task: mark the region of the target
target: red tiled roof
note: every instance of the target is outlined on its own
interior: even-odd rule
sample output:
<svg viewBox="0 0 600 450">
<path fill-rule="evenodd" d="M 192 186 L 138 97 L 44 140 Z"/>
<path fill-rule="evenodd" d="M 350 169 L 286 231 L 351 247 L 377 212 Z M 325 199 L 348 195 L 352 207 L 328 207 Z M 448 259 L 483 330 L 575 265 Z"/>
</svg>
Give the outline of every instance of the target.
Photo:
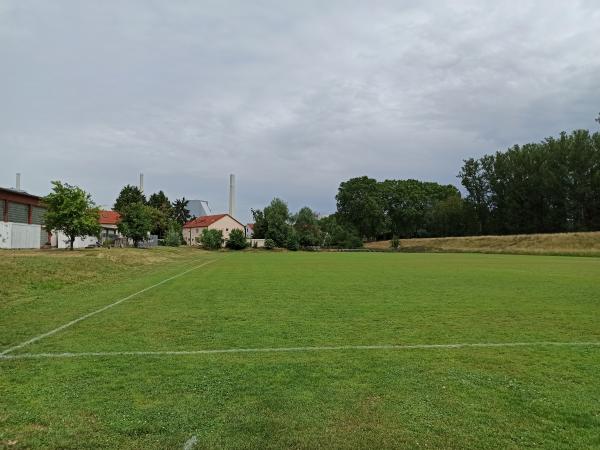
<svg viewBox="0 0 600 450">
<path fill-rule="evenodd" d="M 120 215 L 119 213 L 115 211 L 111 211 L 101 210 L 100 213 L 99 222 L 100 224 L 113 225 L 117 225 L 120 220 Z"/>
<path fill-rule="evenodd" d="M 219 214 L 215 215 L 211 215 L 199 217 L 188 222 L 182 228 L 205 228 L 219 220 L 228 215 L 229 214 Z"/>
</svg>

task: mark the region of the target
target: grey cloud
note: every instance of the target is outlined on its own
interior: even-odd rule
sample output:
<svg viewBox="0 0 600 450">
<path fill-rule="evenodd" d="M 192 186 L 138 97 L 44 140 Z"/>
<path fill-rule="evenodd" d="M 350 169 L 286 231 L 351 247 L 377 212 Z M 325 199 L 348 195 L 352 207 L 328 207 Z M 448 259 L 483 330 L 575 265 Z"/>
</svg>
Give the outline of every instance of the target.
<svg viewBox="0 0 600 450">
<path fill-rule="evenodd" d="M 170 197 L 207 198 L 216 212 L 226 209 L 228 172 L 238 174 L 238 205 L 242 219 L 248 219 L 250 207 L 261 207 L 275 195 L 288 200 L 293 210 L 307 204 L 326 214 L 335 208 L 334 195 L 340 180 L 364 174 L 379 178 L 411 177 L 455 183 L 462 159 L 576 128 L 596 128 L 593 119 L 600 108 L 600 44 L 597 38 L 600 9 L 593 1 L 569 2 L 526 1 L 514 2 L 335 2 L 80 2 L 76 1 L 36 2 L 13 0 L 0 6 L 0 157 L 0 185 L 12 185 L 14 171 L 24 173 L 24 186 L 35 193 L 46 193 L 51 179 L 63 179 L 88 189 L 100 204 L 111 204 L 122 185 L 136 182 L 138 171 L 145 172 L 147 191 L 164 189 Z"/>
</svg>

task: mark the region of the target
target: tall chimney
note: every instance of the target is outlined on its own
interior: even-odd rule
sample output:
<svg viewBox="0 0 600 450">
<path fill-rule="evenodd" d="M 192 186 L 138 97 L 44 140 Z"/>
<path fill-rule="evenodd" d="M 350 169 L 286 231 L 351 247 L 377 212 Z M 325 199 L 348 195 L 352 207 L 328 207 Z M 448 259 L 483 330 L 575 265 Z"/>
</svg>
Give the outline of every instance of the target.
<svg viewBox="0 0 600 450">
<path fill-rule="evenodd" d="M 139 178 L 139 188 L 143 193 L 144 187 L 144 177 L 143 173 L 140 173 Z"/>
<path fill-rule="evenodd" d="M 16 186 L 15 186 L 17 191 L 20 191 L 21 189 L 21 173 L 16 173 Z"/>
<path fill-rule="evenodd" d="M 229 196 L 229 214 L 230 216 L 235 217 L 234 215 L 235 211 L 235 176 L 234 174 L 230 174 Z"/>
</svg>

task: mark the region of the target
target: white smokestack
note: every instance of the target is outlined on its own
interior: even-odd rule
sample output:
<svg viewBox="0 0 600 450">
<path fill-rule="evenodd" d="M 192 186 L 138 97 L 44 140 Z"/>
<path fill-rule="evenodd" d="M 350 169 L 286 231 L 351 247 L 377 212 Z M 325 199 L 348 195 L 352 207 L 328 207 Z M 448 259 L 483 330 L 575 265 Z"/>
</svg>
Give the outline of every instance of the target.
<svg viewBox="0 0 600 450">
<path fill-rule="evenodd" d="M 229 215 L 233 217 L 236 217 L 234 216 L 235 210 L 235 175 L 230 173 L 229 199 Z"/>
<path fill-rule="evenodd" d="M 144 187 L 144 177 L 143 173 L 140 173 L 139 178 L 139 188 L 143 193 Z"/>
<path fill-rule="evenodd" d="M 21 189 L 21 175 L 20 173 L 16 173 L 16 190 L 20 191 Z"/>
</svg>

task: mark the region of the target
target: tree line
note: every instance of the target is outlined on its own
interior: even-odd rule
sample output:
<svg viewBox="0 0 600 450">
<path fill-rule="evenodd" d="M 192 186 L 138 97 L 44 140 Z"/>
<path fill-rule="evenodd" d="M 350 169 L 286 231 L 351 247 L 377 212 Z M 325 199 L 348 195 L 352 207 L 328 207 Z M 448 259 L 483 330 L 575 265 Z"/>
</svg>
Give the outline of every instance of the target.
<svg viewBox="0 0 600 450">
<path fill-rule="evenodd" d="M 511 147 L 507 151 L 465 160 L 459 177 L 468 194 L 465 200 L 475 213 L 478 234 L 507 234 L 600 230 L 600 133 L 591 133 L 586 130 L 576 130 L 569 134 L 562 132 L 558 138 L 548 138 L 540 142 Z"/>
<path fill-rule="evenodd" d="M 126 185 L 120 192 L 112 209 L 118 212 L 121 217 L 117 227 L 120 233 L 133 241 L 135 246 L 147 238 L 148 234 L 154 234 L 163 239 L 166 245 L 177 246 L 182 243 L 182 225 L 193 218 L 187 206 L 189 201 L 184 198 L 178 199 L 171 203 L 162 190 L 153 194 L 147 199 L 141 190 L 134 186 Z M 62 231 L 69 239 L 71 251 L 76 237 L 91 236 L 99 236 L 101 229 L 99 222 L 100 209 L 93 201 L 90 195 L 81 188 L 57 181 L 52 181 L 52 192 L 41 200 L 47 209 L 44 218 L 45 227 L 49 230 Z"/>
<path fill-rule="evenodd" d="M 352 178 L 341 183 L 336 196 L 336 213 L 322 218 L 306 206 L 294 215 L 290 213 L 285 202 L 276 198 L 263 210 L 252 210 L 255 223 L 254 237 L 271 240 L 276 246 L 292 248 L 317 246 L 349 248 L 360 247 L 363 241 L 396 238 L 459 236 L 467 235 L 535 233 L 600 230 L 600 133 L 591 133 L 586 130 L 576 130 L 569 134 L 562 132 L 558 138 L 549 137 L 541 142 L 514 146 L 502 152 L 464 160 L 458 177 L 467 194 L 464 198 L 456 186 L 412 179 L 379 181 L 366 176 Z"/>
</svg>

